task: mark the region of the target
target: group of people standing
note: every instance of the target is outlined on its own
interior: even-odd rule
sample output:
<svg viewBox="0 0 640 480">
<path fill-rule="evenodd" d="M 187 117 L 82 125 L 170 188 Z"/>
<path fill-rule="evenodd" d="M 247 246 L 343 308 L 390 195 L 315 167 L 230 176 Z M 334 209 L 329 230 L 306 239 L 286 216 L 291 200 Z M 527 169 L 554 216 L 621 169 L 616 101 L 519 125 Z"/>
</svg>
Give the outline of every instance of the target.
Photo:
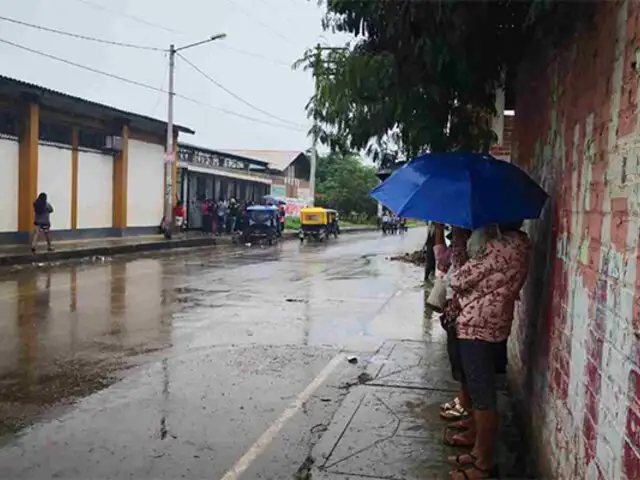
<svg viewBox="0 0 640 480">
<path fill-rule="evenodd" d="M 206 233 L 212 233 L 218 235 L 225 233 L 233 233 L 242 229 L 243 219 L 246 213 L 246 208 L 254 203 L 250 202 L 246 204 L 240 204 L 233 198 L 228 201 L 222 198 L 217 201 L 211 199 L 207 199 L 202 203 L 203 225 L 203 231 Z"/>
<path fill-rule="evenodd" d="M 454 479 L 496 478 L 497 474 L 494 452 L 499 420 L 497 409 L 496 375 L 505 373 L 507 365 L 507 340 L 511 331 L 515 305 L 527 276 L 531 243 L 518 222 L 490 226 L 472 231 L 454 227 L 446 235 L 444 225 L 435 225 L 435 238 L 436 282 L 430 298 L 441 296 L 437 301 L 442 327 L 447 331 L 447 345 L 453 378 L 460 383 L 460 391 L 455 399 L 441 406 L 441 417 L 452 422 L 445 431 L 443 441 L 447 445 L 472 449 L 469 453 L 450 457 L 449 461 L 455 469 L 451 474 Z"/>
<path fill-rule="evenodd" d="M 204 200 L 202 204 L 202 211 L 203 219 L 202 228 L 203 232 L 218 235 L 240 232 L 244 230 L 247 216 L 247 208 L 256 205 L 252 200 L 245 203 L 239 203 L 233 198 L 228 201 L 222 198 L 217 201 L 210 199 Z M 277 229 L 280 234 L 283 231 L 285 226 L 286 214 L 284 205 L 278 205 L 279 212 Z M 180 213 L 184 218 L 184 208 L 180 202 Z M 265 205 L 273 206 L 270 202 Z"/>
</svg>

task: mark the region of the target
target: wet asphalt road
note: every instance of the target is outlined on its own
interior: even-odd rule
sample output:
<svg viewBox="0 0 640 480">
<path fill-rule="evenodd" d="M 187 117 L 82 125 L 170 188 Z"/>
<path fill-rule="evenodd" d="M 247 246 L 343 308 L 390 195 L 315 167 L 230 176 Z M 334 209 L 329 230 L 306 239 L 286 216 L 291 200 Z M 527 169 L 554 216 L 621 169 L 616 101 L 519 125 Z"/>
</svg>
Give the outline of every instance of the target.
<svg viewBox="0 0 640 480">
<path fill-rule="evenodd" d="M 331 243 L 301 245 L 292 241 L 272 248 L 197 250 L 134 258 L 121 257 L 105 264 L 65 266 L 48 269 L 26 270 L 0 279 L 0 478 L 23 479 L 58 478 L 68 479 L 173 478 L 213 479 L 258 478 L 271 479 L 302 478 L 308 451 L 324 430 L 348 388 L 361 371 L 362 360 L 373 353 L 385 339 L 419 339 L 430 334 L 424 330 L 422 316 L 421 272 L 413 266 L 387 260 L 390 255 L 419 248 L 425 233 L 420 229 L 403 236 L 383 237 L 376 233 L 345 236 Z M 361 360 L 356 366 L 347 362 L 345 356 L 354 354 Z"/>
</svg>

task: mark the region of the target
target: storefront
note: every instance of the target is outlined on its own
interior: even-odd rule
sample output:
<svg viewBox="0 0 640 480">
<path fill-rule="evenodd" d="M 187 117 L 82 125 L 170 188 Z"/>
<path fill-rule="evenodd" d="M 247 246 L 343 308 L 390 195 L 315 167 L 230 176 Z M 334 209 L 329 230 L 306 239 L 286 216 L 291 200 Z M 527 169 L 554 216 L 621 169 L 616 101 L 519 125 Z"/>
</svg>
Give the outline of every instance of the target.
<svg viewBox="0 0 640 480">
<path fill-rule="evenodd" d="M 217 151 L 184 144 L 180 144 L 179 149 L 179 157 L 177 187 L 178 199 L 185 206 L 188 226 L 191 230 L 202 228 L 202 206 L 205 200 L 218 200 L 223 199 L 227 201 L 233 199 L 242 204 L 252 201 L 258 203 L 263 196 L 269 193 L 271 188 L 271 179 L 266 175 L 252 171 L 252 166 L 266 167 L 266 163 L 240 158 Z"/>
</svg>

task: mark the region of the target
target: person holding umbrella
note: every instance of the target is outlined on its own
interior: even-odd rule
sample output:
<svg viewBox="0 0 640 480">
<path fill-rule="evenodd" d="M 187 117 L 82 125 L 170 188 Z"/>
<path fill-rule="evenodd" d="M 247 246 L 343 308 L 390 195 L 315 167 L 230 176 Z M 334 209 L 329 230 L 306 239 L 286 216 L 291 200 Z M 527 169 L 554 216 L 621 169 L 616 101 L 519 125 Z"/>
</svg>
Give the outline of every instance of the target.
<svg viewBox="0 0 640 480">
<path fill-rule="evenodd" d="M 538 218 L 547 200 L 547 193 L 525 173 L 515 165 L 495 159 L 488 154 L 455 153 L 428 154 L 409 162 L 371 192 L 372 197 L 403 216 L 453 225 L 474 231 L 467 245 L 470 259 L 449 277 L 449 285 L 454 294 L 448 305 L 457 340 L 457 352 L 462 372 L 462 390 L 458 401 L 465 410 L 473 409 L 469 429 L 463 434 L 465 445 L 473 448 L 469 454 L 450 457 L 449 461 L 457 469 L 451 472 L 453 479 L 493 478 L 497 475 L 493 450 L 497 433 L 498 417 L 496 402 L 495 373 L 504 358 L 504 345 L 510 333 L 515 304 L 527 276 L 531 244 L 520 228 L 524 219 Z M 461 442 L 449 442 L 461 446 Z"/>
<path fill-rule="evenodd" d="M 473 449 L 470 454 L 450 457 L 449 461 L 458 468 L 454 478 L 493 478 L 497 473 L 495 468 L 494 447 L 498 429 L 497 396 L 495 380 L 496 371 L 504 364 L 504 352 L 511 329 L 516 301 L 527 277 L 530 253 L 530 243 L 526 234 L 520 230 L 522 222 L 513 222 L 485 228 L 486 241 L 470 259 L 451 276 L 450 282 L 460 309 L 455 322 L 455 329 L 463 375 L 464 398 L 470 398 L 473 409 L 472 420 L 468 433 L 473 441 Z"/>
</svg>

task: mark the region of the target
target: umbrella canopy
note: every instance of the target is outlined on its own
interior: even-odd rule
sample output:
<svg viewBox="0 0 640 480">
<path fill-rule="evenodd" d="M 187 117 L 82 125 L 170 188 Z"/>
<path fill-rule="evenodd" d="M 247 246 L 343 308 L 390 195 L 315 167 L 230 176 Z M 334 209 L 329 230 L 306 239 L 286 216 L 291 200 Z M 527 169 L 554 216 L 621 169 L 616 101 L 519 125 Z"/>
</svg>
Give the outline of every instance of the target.
<svg viewBox="0 0 640 480">
<path fill-rule="evenodd" d="M 546 192 L 522 170 L 513 164 L 496 159 L 487 154 L 461 153 L 423 154 L 395 172 L 384 182 L 376 187 L 369 195 L 392 210 L 399 216 L 454 225 L 465 228 L 474 229 L 490 224 L 512 222 L 539 217 L 547 198 Z"/>
<path fill-rule="evenodd" d="M 286 205 L 287 201 L 279 197 L 275 197 L 270 195 L 266 195 L 262 198 L 267 202 L 269 202 L 276 205 Z"/>
</svg>

